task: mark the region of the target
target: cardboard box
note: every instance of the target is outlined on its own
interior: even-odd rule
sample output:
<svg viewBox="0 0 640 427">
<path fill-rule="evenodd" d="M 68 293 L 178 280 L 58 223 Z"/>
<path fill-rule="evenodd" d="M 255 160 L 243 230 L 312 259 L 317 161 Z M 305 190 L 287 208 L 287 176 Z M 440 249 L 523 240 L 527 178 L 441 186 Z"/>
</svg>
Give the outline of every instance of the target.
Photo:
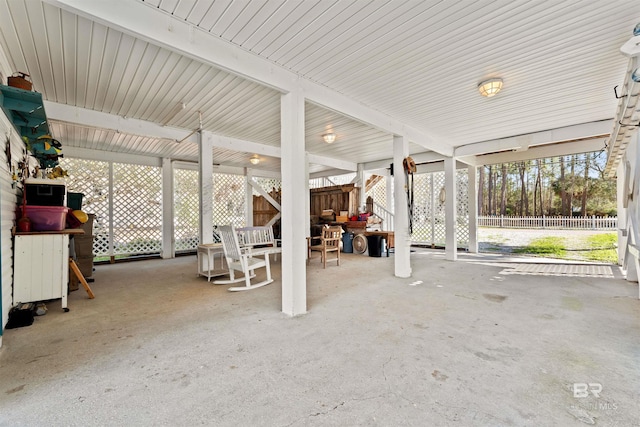
<svg viewBox="0 0 640 427">
<path fill-rule="evenodd" d="M 347 222 L 349 220 L 348 216 L 344 215 L 346 216 L 337 216 L 336 218 L 336 222 L 343 223 Z"/>
</svg>

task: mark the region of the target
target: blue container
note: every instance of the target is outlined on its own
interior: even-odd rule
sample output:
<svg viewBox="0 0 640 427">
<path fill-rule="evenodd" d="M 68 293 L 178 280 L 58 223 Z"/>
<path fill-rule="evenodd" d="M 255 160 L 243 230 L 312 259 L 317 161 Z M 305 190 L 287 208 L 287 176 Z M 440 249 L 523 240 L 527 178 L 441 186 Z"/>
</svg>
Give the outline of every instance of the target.
<svg viewBox="0 0 640 427">
<path fill-rule="evenodd" d="M 346 232 L 342 235 L 343 248 L 342 252 L 345 253 L 353 253 L 353 243 L 354 233 L 350 233 Z"/>
</svg>

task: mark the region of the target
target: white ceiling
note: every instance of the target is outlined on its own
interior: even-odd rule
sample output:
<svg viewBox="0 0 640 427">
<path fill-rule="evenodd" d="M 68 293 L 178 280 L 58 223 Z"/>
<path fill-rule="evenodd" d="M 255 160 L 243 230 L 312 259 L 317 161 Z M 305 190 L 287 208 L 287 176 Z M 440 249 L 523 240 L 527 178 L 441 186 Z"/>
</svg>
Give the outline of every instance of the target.
<svg viewBox="0 0 640 427">
<path fill-rule="evenodd" d="M 177 144 L 174 138 L 126 131 L 105 125 L 106 121 L 75 120 L 57 111 L 67 106 L 77 107 L 77 117 L 95 111 L 107 116 L 132 119 L 184 130 L 185 135 L 199 126 L 198 111 L 202 112 L 203 129 L 222 136 L 278 148 L 280 136 L 280 91 L 246 74 L 246 63 L 223 70 L 210 62 L 230 51 L 234 58 L 257 58 L 256 76 L 292 74 L 327 90 L 326 99 L 349 99 L 346 110 L 312 100 L 306 104 L 306 150 L 321 157 L 357 163 L 375 162 L 391 158 L 392 135 L 384 120 L 368 124 L 351 118 L 354 105 L 393 121 L 428 137 L 430 149 L 444 153 L 461 146 L 613 119 L 617 104 L 612 87 L 623 83 L 628 59 L 618 52 L 640 20 L 640 2 L 633 0 L 585 1 L 500 0 L 496 1 L 338 0 L 113 0 L 104 3 L 97 0 L 0 0 L 0 46 L 11 70 L 30 73 L 36 91 L 43 93 L 53 133 L 65 146 L 125 153 L 170 157 L 190 161 L 197 160 L 197 146 L 189 140 Z M 247 168 L 253 151 L 240 144 L 215 148 L 214 162 Z M 493 98 L 482 98 L 476 90 L 478 82 L 491 77 L 504 78 L 504 90 Z M 193 50 L 168 43 L 166 38 L 187 24 Z M 280 167 L 277 157 L 262 155 L 264 169 L 278 171 Z M 320 136 L 331 130 L 338 135 L 337 143 L 326 145 Z M 428 151 L 417 137 L 410 146 L 411 154 Z M 312 173 L 333 167 L 327 161 L 310 167 Z M 219 51 L 221 41 L 231 50 Z"/>
</svg>

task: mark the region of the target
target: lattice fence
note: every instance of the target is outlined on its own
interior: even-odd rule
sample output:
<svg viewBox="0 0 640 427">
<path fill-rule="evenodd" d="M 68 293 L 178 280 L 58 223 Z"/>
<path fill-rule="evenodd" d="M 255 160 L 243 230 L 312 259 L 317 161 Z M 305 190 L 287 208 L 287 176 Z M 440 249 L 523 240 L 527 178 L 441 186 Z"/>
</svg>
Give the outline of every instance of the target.
<svg viewBox="0 0 640 427">
<path fill-rule="evenodd" d="M 183 169 L 174 169 L 174 230 L 175 252 L 196 250 L 199 241 L 199 183 L 197 170 Z"/>
<path fill-rule="evenodd" d="M 93 227 L 94 240 L 93 245 L 93 252 L 96 257 L 109 254 L 109 162 L 64 158 L 60 162 L 60 166 L 68 171 L 67 186 L 68 192 L 84 193 L 82 210 L 95 216 Z"/>
<path fill-rule="evenodd" d="M 113 223 L 114 255 L 158 254 L 162 248 L 162 182 L 161 171 L 160 167 L 114 163 L 113 168 L 114 179 L 113 210 Z"/>
<path fill-rule="evenodd" d="M 386 184 L 387 176 L 382 176 L 380 180 L 368 191 L 366 193 L 366 197 L 372 197 L 373 201 L 384 208 L 390 210 L 387 205 Z"/>
<path fill-rule="evenodd" d="M 418 174 L 414 176 L 414 209 L 412 242 L 420 244 L 443 246 L 446 241 L 445 208 L 445 203 L 440 201 L 440 194 L 445 186 L 445 176 L 443 171 L 424 174 Z M 456 175 L 457 185 L 457 241 L 459 247 L 468 247 L 469 235 L 468 223 L 469 219 L 468 206 L 468 174 L 466 170 L 458 170 Z"/>
<path fill-rule="evenodd" d="M 340 175 L 330 176 L 329 175 L 328 179 L 335 184 L 332 185 L 345 185 L 351 183 L 356 176 L 355 172 L 351 173 L 349 173 Z"/>
<path fill-rule="evenodd" d="M 214 228 L 221 225 L 233 224 L 236 227 L 245 227 L 245 206 L 246 194 L 245 177 L 240 175 L 224 174 L 213 174 L 213 213 L 212 215 Z"/>
<path fill-rule="evenodd" d="M 265 192 L 270 193 L 274 190 L 278 191 L 281 190 L 281 180 L 277 178 L 273 178 L 253 177 L 254 182 L 258 184 Z M 253 195 L 260 195 L 254 188 L 253 190 Z"/>
<path fill-rule="evenodd" d="M 469 175 L 467 169 L 458 169 L 456 173 L 457 191 L 457 197 L 456 201 L 457 211 L 457 238 L 458 246 L 468 248 L 469 240 L 469 200 L 468 196 L 469 186 Z"/>
</svg>

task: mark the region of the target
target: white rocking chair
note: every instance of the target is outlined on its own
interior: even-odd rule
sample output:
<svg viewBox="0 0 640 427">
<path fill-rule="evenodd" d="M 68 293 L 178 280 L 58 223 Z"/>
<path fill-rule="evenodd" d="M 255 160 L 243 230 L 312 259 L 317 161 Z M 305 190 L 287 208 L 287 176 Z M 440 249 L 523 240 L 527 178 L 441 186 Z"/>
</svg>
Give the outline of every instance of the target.
<svg viewBox="0 0 640 427">
<path fill-rule="evenodd" d="M 257 288 L 271 283 L 272 282 L 268 250 L 261 251 L 249 248 L 241 248 L 239 244 L 237 233 L 233 226 L 220 226 L 218 231 L 222 241 L 230 277 L 229 280 L 217 280 L 212 283 L 217 284 L 230 284 L 245 281 L 246 286 L 232 287 L 227 290 L 231 291 L 242 291 Z M 254 269 L 266 267 L 266 280 L 255 284 L 251 284 L 251 279 L 256 277 Z M 244 273 L 244 277 L 236 278 L 234 274 L 236 270 Z"/>
</svg>

